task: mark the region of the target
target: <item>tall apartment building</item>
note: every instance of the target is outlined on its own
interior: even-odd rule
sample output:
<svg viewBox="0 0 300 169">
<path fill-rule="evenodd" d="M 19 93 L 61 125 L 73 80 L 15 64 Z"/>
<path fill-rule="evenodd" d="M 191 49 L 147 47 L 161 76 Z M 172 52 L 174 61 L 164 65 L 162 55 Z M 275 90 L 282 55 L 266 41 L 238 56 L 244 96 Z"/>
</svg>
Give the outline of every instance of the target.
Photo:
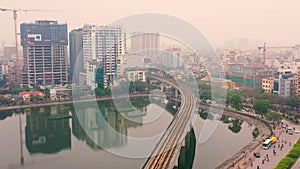
<svg viewBox="0 0 300 169">
<path fill-rule="evenodd" d="M 123 28 L 119 26 L 104 26 L 88 25 L 84 25 L 83 30 L 83 61 L 84 69 L 85 73 L 80 73 L 81 77 L 80 78 L 81 82 L 87 84 L 93 89 L 97 87 L 104 88 L 109 87 L 113 84 L 113 80 L 116 76 L 117 70 L 117 62 L 116 64 L 117 57 L 123 55 L 125 52 L 125 34 Z M 97 75 L 97 81 L 95 80 Z M 100 84 L 102 82 L 105 84 Z M 101 73 L 101 75 L 98 74 Z"/>
<path fill-rule="evenodd" d="M 70 62 L 69 81 L 72 83 L 78 84 L 79 82 L 79 73 L 84 71 L 83 66 L 83 57 L 82 53 L 83 45 L 83 29 L 74 29 L 69 33 L 69 37 L 70 55 Z"/>
<path fill-rule="evenodd" d="M 21 24 L 21 44 L 23 48 L 23 59 L 22 80 L 22 84 L 26 84 L 30 85 L 37 84 L 48 86 L 46 85 L 62 85 L 68 82 L 67 50 L 68 41 L 67 24 L 60 24 L 56 21 L 42 20 L 38 20 L 33 23 L 25 23 Z"/>
<path fill-rule="evenodd" d="M 3 75 L 2 66 L 2 62 L 0 60 L 0 83 L 3 79 Z"/>
<path fill-rule="evenodd" d="M 296 95 L 297 80 L 296 79 L 294 76 L 286 76 L 282 75 L 281 77 L 280 75 L 279 82 L 279 95 L 283 97 L 287 97 L 291 96 Z"/>
<path fill-rule="evenodd" d="M 179 49 L 181 48 L 169 48 L 171 49 L 166 49 L 165 52 L 162 52 L 162 57 L 164 66 L 170 67 L 171 68 L 175 68 L 183 66 L 183 62 L 182 57 L 183 54 L 181 50 Z"/>
<path fill-rule="evenodd" d="M 131 52 L 133 53 L 137 53 L 146 55 L 151 57 L 152 56 L 158 54 L 158 50 L 160 49 L 160 37 L 159 33 L 149 33 L 139 32 L 135 32 L 131 34 Z"/>
<path fill-rule="evenodd" d="M 297 77 L 297 92 L 296 90 L 297 97 L 299 97 L 300 99 L 300 67 L 299 65 L 298 69 L 296 77 Z"/>
</svg>

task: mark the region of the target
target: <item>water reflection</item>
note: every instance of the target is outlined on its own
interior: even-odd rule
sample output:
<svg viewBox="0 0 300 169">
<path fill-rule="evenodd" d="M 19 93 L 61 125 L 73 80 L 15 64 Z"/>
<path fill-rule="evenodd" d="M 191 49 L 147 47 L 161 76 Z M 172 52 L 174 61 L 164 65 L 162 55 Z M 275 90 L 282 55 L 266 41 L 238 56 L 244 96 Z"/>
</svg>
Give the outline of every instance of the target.
<svg viewBox="0 0 300 169">
<path fill-rule="evenodd" d="M 142 126 L 143 122 L 143 117 L 146 116 L 147 109 L 148 103 L 140 99 L 133 101 L 133 104 L 136 105 L 139 110 L 131 109 L 124 107 L 120 110 L 117 110 L 114 105 L 112 101 L 106 101 L 99 103 L 100 109 L 97 107 L 91 107 L 88 105 L 83 105 L 77 108 L 75 114 L 75 110 L 72 110 L 73 117 L 72 120 L 72 129 L 73 134 L 78 140 L 85 141 L 88 146 L 94 150 L 108 148 L 116 148 L 125 146 L 127 143 L 128 128 Z M 131 118 L 125 118 L 129 116 Z"/>
<path fill-rule="evenodd" d="M 199 115 L 202 119 L 207 120 L 212 120 L 216 119 L 221 121 L 225 124 L 229 124 L 228 127 L 228 129 L 234 133 L 238 133 L 240 132 L 242 128 L 243 120 L 242 120 L 232 117 L 222 114 L 222 115 L 210 113 L 205 110 L 201 109 L 199 112 Z"/>
<path fill-rule="evenodd" d="M 62 119 L 52 120 L 48 118 L 55 115 L 59 112 L 62 114 L 68 113 L 68 110 L 62 108 L 61 106 L 57 107 L 51 106 L 53 107 L 38 108 L 34 108 L 25 110 L 26 116 L 25 136 L 26 146 L 30 154 L 40 153 L 47 154 L 57 153 L 58 152 L 65 149 L 71 149 L 71 131 L 69 123 L 69 119 Z"/>
<path fill-rule="evenodd" d="M 117 157 L 107 153 L 106 151 L 100 151 L 104 148 L 127 149 L 135 148 L 127 138 L 127 136 L 141 137 L 155 135 L 159 130 L 163 131 L 172 119 L 171 115 L 167 113 L 154 123 L 150 124 L 143 124 L 151 113 L 156 113 L 161 110 L 154 109 L 147 98 L 135 98 L 130 101 L 135 107 L 130 109 L 125 106 L 117 110 L 112 101 L 102 101 L 97 103 L 99 107 L 91 107 L 83 104 L 80 109 L 75 114 L 74 106 L 70 105 L 53 106 L 27 109 L 21 111 L 23 124 L 21 129 L 25 131 L 25 147 L 24 156 L 26 161 L 24 167 L 32 169 L 42 168 L 47 169 L 53 168 L 53 161 L 57 168 L 121 168 L 126 169 L 139 168 L 142 164 L 144 160 L 136 160 Z M 212 168 L 219 163 L 227 159 L 224 155 L 232 154 L 246 144 L 252 130 L 248 133 L 247 126 L 243 125 L 243 121 L 226 116 L 210 115 L 205 111 L 199 112 L 199 116 L 203 119 L 212 120 L 216 119 L 220 120 L 224 123 L 221 131 L 215 134 L 216 138 L 201 146 L 196 141 L 194 130 L 189 133 L 185 139 L 185 146 L 181 149 L 181 153 L 179 159 L 179 169 L 204 168 Z M 19 111 L 8 111 L 4 113 L 0 112 L 0 120 L 5 118 L 0 123 L 0 131 L 2 135 L 0 139 L 1 144 L 7 142 L 6 139 L 13 141 L 7 143 L 9 145 L 0 145 L 1 150 L 0 157 L 4 162 L 0 161 L 0 168 L 8 168 L 7 166 L 17 163 L 19 152 L 17 134 L 18 118 L 12 114 Z M 156 107 L 163 107 L 173 113 L 175 113 L 179 105 L 174 102 L 168 102 L 167 104 L 157 103 Z M 68 114 L 72 115 L 72 119 L 62 119 L 50 120 L 49 117 L 53 117 L 60 114 Z M 113 134 L 112 130 L 116 130 L 119 134 Z M 224 134 L 228 135 L 225 142 Z M 229 146 L 234 142 L 234 148 Z M 227 145 L 222 147 L 216 147 L 219 145 Z M 218 155 L 210 153 L 216 151 Z M 46 154 L 57 154 L 50 156 Z M 79 123 L 79 118 L 83 119 Z M 203 123 L 201 120 L 197 124 Z M 104 121 L 108 124 L 104 126 Z M 219 154 L 217 150 L 222 151 Z M 51 160 L 54 156 L 55 160 Z M 221 140 L 221 143 L 216 141 Z M 3 153 L 6 151 L 10 153 Z"/>
</svg>

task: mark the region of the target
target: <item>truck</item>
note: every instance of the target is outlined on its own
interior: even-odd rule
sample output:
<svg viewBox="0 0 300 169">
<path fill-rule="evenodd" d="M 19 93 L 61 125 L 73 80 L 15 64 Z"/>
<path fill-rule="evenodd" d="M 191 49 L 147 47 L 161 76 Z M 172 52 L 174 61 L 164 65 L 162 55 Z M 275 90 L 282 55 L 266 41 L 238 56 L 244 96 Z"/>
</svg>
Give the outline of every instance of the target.
<svg viewBox="0 0 300 169">
<path fill-rule="evenodd" d="M 277 137 L 273 137 L 275 136 L 271 137 L 270 139 L 273 145 L 277 140 Z"/>
</svg>

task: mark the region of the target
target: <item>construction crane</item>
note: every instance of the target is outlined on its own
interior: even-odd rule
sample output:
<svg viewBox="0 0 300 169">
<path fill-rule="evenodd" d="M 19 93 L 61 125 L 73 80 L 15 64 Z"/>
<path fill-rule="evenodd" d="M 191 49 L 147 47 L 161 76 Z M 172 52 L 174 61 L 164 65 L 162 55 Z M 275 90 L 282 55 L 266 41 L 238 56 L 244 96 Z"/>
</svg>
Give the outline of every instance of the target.
<svg viewBox="0 0 300 169">
<path fill-rule="evenodd" d="M 266 65 L 266 53 L 267 49 L 287 49 L 291 48 L 292 49 L 296 48 L 296 46 L 267 46 L 265 42 L 264 45 L 265 46 L 259 46 L 258 48 L 259 52 L 261 50 L 263 50 L 263 54 L 262 63 L 264 65 Z M 273 67 L 274 65 L 274 58 L 273 56 L 272 65 Z"/>
<path fill-rule="evenodd" d="M 14 25 L 15 42 L 15 46 L 16 60 L 15 65 L 16 73 L 17 85 L 21 84 L 20 83 L 20 72 L 21 72 L 19 60 L 18 49 L 18 39 L 17 22 L 17 13 L 20 12 L 26 12 L 24 13 L 31 12 L 58 12 L 60 11 L 46 10 L 36 10 L 20 9 L 12 9 L 4 8 L 0 8 L 0 11 L 5 12 L 11 12 L 13 13 Z"/>
</svg>

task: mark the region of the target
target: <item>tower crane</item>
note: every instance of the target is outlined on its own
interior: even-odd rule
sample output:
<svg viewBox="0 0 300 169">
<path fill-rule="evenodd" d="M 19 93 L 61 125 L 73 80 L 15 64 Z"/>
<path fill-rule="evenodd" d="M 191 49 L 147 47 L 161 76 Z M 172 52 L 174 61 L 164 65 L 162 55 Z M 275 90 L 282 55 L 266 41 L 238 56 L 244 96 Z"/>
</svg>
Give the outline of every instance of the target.
<svg viewBox="0 0 300 169">
<path fill-rule="evenodd" d="M 18 38 L 17 21 L 17 16 L 18 12 L 26 12 L 24 13 L 31 12 L 58 12 L 60 11 L 48 10 L 37 10 L 21 9 L 17 9 L 1 8 L 0 6 L 0 11 L 5 12 L 11 12 L 13 13 L 14 25 L 15 42 L 15 46 L 16 60 L 15 64 L 16 74 L 17 83 L 19 86 L 20 82 L 20 72 L 21 72 L 19 60 L 18 49 Z"/>
<path fill-rule="evenodd" d="M 267 49 L 287 49 L 291 48 L 292 49 L 296 48 L 296 46 L 267 46 L 265 41 L 264 46 L 259 46 L 258 48 L 259 52 L 261 50 L 263 50 L 263 55 L 262 64 L 265 65 L 266 65 L 266 53 Z M 274 58 L 273 56 L 272 65 L 273 67 L 274 65 Z"/>
</svg>

